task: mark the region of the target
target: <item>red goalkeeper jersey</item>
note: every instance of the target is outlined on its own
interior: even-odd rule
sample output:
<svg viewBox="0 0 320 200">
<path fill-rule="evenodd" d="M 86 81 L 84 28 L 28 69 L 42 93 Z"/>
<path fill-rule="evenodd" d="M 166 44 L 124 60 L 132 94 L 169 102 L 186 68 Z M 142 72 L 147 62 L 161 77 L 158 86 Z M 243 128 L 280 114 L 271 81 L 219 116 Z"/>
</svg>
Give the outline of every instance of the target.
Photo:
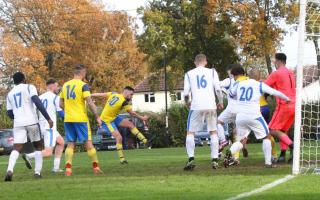
<svg viewBox="0 0 320 200">
<path fill-rule="evenodd" d="M 266 84 L 275 89 L 281 92 L 290 98 L 291 102 L 289 102 L 293 104 L 295 103 L 296 91 L 296 85 L 295 76 L 293 72 L 287 68 L 285 67 L 280 67 L 278 70 L 270 74 L 265 83 Z M 277 105 L 282 104 L 286 104 L 286 102 L 280 98 L 276 97 L 276 99 Z"/>
</svg>

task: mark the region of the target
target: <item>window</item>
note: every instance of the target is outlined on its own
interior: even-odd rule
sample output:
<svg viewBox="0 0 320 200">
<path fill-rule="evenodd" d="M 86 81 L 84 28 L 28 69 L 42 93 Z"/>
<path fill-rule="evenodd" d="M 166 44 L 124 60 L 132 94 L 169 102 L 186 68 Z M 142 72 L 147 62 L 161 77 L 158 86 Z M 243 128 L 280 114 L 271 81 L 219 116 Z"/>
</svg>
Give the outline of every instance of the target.
<svg viewBox="0 0 320 200">
<path fill-rule="evenodd" d="M 155 102 L 155 97 L 154 93 L 146 93 L 148 94 L 144 94 L 145 102 L 152 102 L 150 103 Z"/>
<path fill-rule="evenodd" d="M 176 95 L 176 100 L 179 101 L 181 100 L 181 92 L 177 92 Z"/>
</svg>

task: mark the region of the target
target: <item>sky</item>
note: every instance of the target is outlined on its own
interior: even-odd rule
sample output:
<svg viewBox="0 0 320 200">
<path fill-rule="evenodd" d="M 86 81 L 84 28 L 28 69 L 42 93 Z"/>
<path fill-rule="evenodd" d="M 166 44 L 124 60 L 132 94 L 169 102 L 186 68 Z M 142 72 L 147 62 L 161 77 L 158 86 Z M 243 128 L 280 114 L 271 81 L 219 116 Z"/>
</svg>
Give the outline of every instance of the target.
<svg viewBox="0 0 320 200">
<path fill-rule="evenodd" d="M 282 44 L 278 51 L 287 54 L 287 66 L 291 68 L 295 68 L 297 64 L 298 48 L 298 33 L 292 30 L 290 31 L 290 27 L 284 24 L 281 26 L 285 26 L 287 31 L 289 31 L 284 37 Z M 130 10 L 126 12 L 133 17 L 137 17 L 137 24 L 139 27 L 139 32 L 143 32 L 143 23 L 138 19 L 142 16 L 138 16 L 135 9 L 141 6 L 145 6 L 149 0 L 102 0 L 106 6 L 106 10 Z M 304 65 L 316 64 L 316 56 L 315 49 L 312 42 L 306 42 L 304 49 Z"/>
</svg>

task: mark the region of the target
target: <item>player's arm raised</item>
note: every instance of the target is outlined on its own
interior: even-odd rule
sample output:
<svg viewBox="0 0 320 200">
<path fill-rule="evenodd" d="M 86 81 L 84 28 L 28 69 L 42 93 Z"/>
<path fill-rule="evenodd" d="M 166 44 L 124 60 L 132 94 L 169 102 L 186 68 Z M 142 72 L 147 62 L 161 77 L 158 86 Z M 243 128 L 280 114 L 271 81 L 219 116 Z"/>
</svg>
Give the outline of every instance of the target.
<svg viewBox="0 0 320 200">
<path fill-rule="evenodd" d="M 109 97 L 109 93 L 94 93 L 90 95 L 93 97 L 103 97 L 108 98 Z"/>
<path fill-rule="evenodd" d="M 290 98 L 285 95 L 281 92 L 270 87 L 264 83 L 260 82 L 260 86 L 262 94 L 263 93 L 267 93 L 271 95 L 276 96 L 286 101 L 286 102 L 290 102 Z"/>
</svg>

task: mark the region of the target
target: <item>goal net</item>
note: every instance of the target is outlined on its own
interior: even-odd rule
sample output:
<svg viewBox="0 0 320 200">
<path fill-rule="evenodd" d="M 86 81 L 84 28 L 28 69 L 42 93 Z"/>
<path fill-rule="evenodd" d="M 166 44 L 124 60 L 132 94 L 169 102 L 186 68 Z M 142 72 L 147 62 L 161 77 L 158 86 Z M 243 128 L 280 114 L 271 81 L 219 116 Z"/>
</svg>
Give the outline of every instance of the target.
<svg viewBox="0 0 320 200">
<path fill-rule="evenodd" d="M 297 71 L 297 87 L 296 110 L 294 148 L 293 174 L 306 173 L 313 173 L 320 174 L 320 84 L 319 80 L 320 72 L 320 55 L 319 51 L 320 39 L 320 0 L 300 0 L 299 33 L 298 58 Z M 310 65 L 310 57 L 314 58 L 313 59 Z"/>
</svg>

